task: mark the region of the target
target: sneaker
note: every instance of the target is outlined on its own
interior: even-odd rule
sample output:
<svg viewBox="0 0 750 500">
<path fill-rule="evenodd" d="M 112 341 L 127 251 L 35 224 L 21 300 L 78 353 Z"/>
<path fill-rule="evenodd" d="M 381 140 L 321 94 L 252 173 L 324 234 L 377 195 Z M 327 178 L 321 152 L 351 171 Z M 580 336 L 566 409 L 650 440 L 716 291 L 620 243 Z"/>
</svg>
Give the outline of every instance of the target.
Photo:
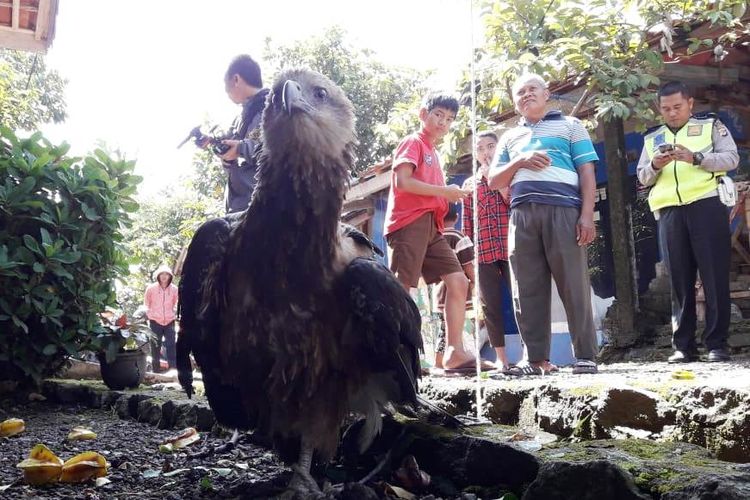
<svg viewBox="0 0 750 500">
<path fill-rule="evenodd" d="M 731 356 L 726 349 L 711 349 L 708 355 L 708 362 L 725 362 L 731 360 Z"/>
<path fill-rule="evenodd" d="M 682 363 L 698 361 L 699 359 L 698 354 L 695 352 L 677 350 L 667 359 L 668 363 Z"/>
</svg>

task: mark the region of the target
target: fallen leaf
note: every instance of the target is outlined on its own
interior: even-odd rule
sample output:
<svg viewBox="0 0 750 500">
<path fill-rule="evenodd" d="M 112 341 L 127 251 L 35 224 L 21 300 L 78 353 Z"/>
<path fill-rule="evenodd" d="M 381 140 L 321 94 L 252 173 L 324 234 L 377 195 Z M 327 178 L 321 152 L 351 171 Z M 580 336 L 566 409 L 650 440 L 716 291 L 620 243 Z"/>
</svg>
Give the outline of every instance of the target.
<svg viewBox="0 0 750 500">
<path fill-rule="evenodd" d="M 41 394 L 35 392 L 31 392 L 28 396 L 28 400 L 31 401 L 45 401 L 47 398 Z"/>
<path fill-rule="evenodd" d="M 200 481 L 199 485 L 201 489 L 205 490 L 209 490 L 213 488 L 212 482 L 208 476 L 204 476 Z"/>
<path fill-rule="evenodd" d="M 23 420 L 15 418 L 11 418 L 4 421 L 0 423 L 0 437 L 8 437 L 19 434 L 25 430 L 25 424 Z"/>
<path fill-rule="evenodd" d="M 62 471 L 63 461 L 59 458 L 43 444 L 38 444 L 30 451 L 29 458 L 16 465 L 23 471 L 24 479 L 28 484 L 35 485 L 42 485 L 58 481 Z"/>
<path fill-rule="evenodd" d="M 249 467 L 250 466 L 246 463 L 236 463 L 235 466 L 236 467 L 242 470 L 247 470 Z"/>
<path fill-rule="evenodd" d="M 62 467 L 62 473 L 60 477 L 60 481 L 66 483 L 77 483 L 84 482 L 92 478 L 106 476 L 107 472 L 108 464 L 106 460 L 101 454 L 92 451 L 88 451 L 79 454 L 65 462 Z"/>
<path fill-rule="evenodd" d="M 183 448 L 200 440 L 200 436 L 198 432 L 195 428 L 191 427 L 184 430 L 180 435 L 166 439 L 162 444 L 171 444 L 175 450 Z"/>
<path fill-rule="evenodd" d="M 395 494 L 397 498 L 405 500 L 413 500 L 417 497 L 414 494 L 402 488 L 386 483 L 386 491 Z"/>
<path fill-rule="evenodd" d="M 97 434 L 90 430 L 82 427 L 74 427 L 68 435 L 67 439 L 72 441 L 81 440 L 92 440 L 97 438 Z"/>
<path fill-rule="evenodd" d="M 96 487 L 100 487 L 110 483 L 113 482 L 109 479 L 105 477 L 100 477 L 96 479 L 95 484 Z"/>
<path fill-rule="evenodd" d="M 162 474 L 164 478 L 165 477 L 171 477 L 188 471 L 191 470 L 186 468 L 182 468 L 180 469 L 176 469 L 166 473 Z"/>
<path fill-rule="evenodd" d="M 162 472 L 160 470 L 151 469 L 144 471 L 142 474 L 143 477 L 147 479 L 155 478 L 161 475 Z"/>
<path fill-rule="evenodd" d="M 232 473 L 232 469 L 226 468 L 212 468 L 212 470 L 219 474 L 221 476 L 227 476 L 231 474 Z"/>
<path fill-rule="evenodd" d="M 10 488 L 13 484 L 7 484 L 9 485 L 4 485 L 0 486 L 0 492 L 2 492 Z"/>
</svg>

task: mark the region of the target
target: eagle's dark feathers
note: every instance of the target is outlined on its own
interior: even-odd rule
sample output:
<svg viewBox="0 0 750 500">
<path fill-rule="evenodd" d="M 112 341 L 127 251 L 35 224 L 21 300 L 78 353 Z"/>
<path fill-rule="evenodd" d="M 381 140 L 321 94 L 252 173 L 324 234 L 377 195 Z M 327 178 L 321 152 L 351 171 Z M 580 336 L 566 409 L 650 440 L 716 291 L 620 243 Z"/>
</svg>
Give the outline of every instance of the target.
<svg viewBox="0 0 750 500">
<path fill-rule="evenodd" d="M 382 408 L 390 403 L 417 404 L 416 381 L 419 375 L 420 317 L 415 304 L 388 269 L 373 259 L 379 251 L 363 233 L 339 223 L 355 143 L 353 106 L 339 88 L 324 76 L 308 70 L 294 70 L 283 73 L 270 92 L 262 120 L 263 148 L 259 155 L 258 185 L 248 209 L 241 214 L 207 222 L 198 230 L 189 248 L 181 284 L 182 331 L 178 344 L 180 382 L 190 392 L 191 385 L 188 353 L 192 352 L 203 373 L 207 396 L 220 424 L 236 428 L 257 429 L 281 442 L 300 440 L 311 444 L 323 459 L 330 457 L 337 447 L 341 423 L 352 411 L 368 417 L 360 443 L 365 447 L 379 429 Z"/>
</svg>

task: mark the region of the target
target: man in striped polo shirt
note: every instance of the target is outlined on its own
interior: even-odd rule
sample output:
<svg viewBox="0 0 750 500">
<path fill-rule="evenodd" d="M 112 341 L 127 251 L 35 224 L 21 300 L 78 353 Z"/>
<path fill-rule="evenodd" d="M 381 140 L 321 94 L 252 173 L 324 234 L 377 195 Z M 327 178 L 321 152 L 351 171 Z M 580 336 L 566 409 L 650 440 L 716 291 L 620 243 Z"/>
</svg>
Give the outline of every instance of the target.
<svg viewBox="0 0 750 500">
<path fill-rule="evenodd" d="M 512 89 L 514 104 L 521 117 L 518 126 L 507 131 L 500 139 L 490 175 L 490 188 L 498 189 L 511 185 L 511 214 L 509 232 L 509 258 L 512 277 L 514 306 L 519 330 L 526 348 L 526 359 L 510 372 L 517 375 L 540 374 L 557 370 L 549 361 L 551 337 L 551 276 L 555 279 L 566 313 L 576 359 L 572 373 L 596 373 L 597 344 L 590 299 L 590 287 L 586 247 L 597 236 L 593 217 L 596 185 L 594 164 L 598 159 L 587 131 L 577 119 L 565 116 L 559 111 L 545 111 L 550 94 L 543 79 L 539 75 L 525 74 L 516 81 Z"/>
</svg>

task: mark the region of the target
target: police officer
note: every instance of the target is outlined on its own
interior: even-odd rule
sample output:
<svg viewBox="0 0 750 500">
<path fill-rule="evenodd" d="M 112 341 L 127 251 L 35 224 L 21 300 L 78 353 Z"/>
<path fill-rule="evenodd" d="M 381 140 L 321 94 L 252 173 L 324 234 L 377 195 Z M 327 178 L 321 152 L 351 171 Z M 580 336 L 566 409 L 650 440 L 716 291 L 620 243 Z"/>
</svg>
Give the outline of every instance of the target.
<svg viewBox="0 0 750 500">
<path fill-rule="evenodd" d="M 737 167 L 739 160 L 736 146 L 726 127 L 713 115 L 691 115 L 694 102 L 685 83 L 674 81 L 662 85 L 658 92 L 658 105 L 665 124 L 647 132 L 637 170 L 638 179 L 645 186 L 652 186 L 649 195 L 649 205 L 658 220 L 659 245 L 670 276 L 674 354 L 668 358 L 670 363 L 697 361 L 695 290 L 696 270 L 700 272 L 706 298 L 706 324 L 702 342 L 709 351 L 708 362 L 728 361 L 727 337 L 730 317 L 729 270 L 731 244 L 727 209 L 718 196 L 717 188 L 720 176 Z"/>
<path fill-rule="evenodd" d="M 254 157 L 255 149 L 259 141 L 261 116 L 268 90 L 263 88 L 260 66 L 248 55 L 239 55 L 232 60 L 225 75 L 225 89 L 228 96 L 235 104 L 241 104 L 243 108 L 241 115 L 237 118 L 232 126 L 229 139 L 221 141 L 230 147 L 221 157 L 228 179 L 225 194 L 226 213 L 238 212 L 246 209 L 251 199 L 255 184 L 255 176 L 257 165 Z"/>
</svg>

